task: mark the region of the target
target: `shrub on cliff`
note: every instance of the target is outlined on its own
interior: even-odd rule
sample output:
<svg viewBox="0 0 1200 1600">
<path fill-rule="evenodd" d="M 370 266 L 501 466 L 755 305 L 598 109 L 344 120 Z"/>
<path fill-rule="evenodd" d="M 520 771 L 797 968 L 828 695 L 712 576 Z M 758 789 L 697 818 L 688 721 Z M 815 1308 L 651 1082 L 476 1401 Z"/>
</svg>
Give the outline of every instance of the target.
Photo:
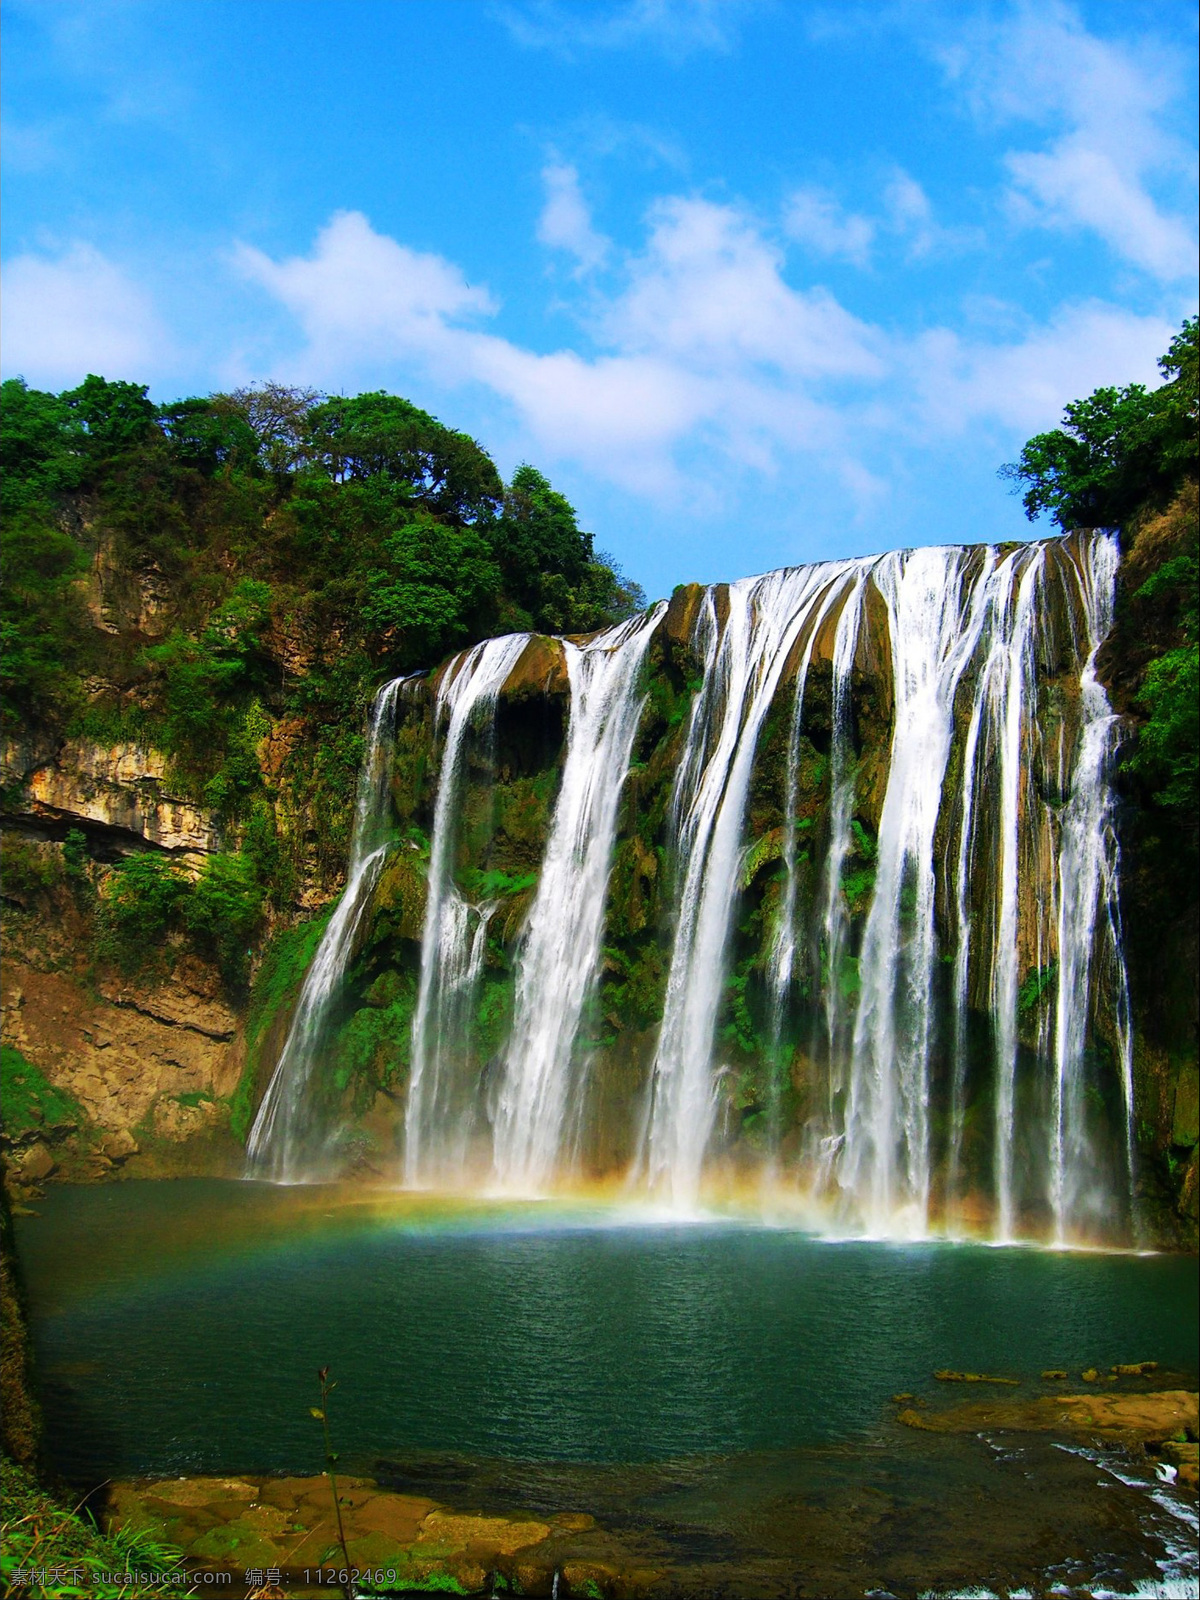
<svg viewBox="0 0 1200 1600">
<path fill-rule="evenodd" d="M 236 992 L 245 982 L 250 948 L 263 923 L 265 891 L 251 858 L 238 854 L 208 856 L 200 875 L 194 882 L 170 859 L 154 852 L 128 857 L 109 874 L 100 900 L 97 952 L 102 962 L 114 965 L 130 976 L 168 965 L 171 949 L 187 945 L 219 967 L 227 985 Z"/>
<path fill-rule="evenodd" d="M 1034 437 L 1026 443 L 1017 462 L 1000 469 L 1022 496 L 1029 520 L 1048 512 L 1065 532 L 1078 527 L 1122 529 L 1149 504 L 1164 506 L 1188 476 L 1195 477 L 1198 460 L 1200 324 L 1196 318 L 1186 321 L 1159 364 L 1166 382 L 1150 392 L 1141 384 L 1101 388 L 1064 408 L 1063 427 Z"/>
</svg>

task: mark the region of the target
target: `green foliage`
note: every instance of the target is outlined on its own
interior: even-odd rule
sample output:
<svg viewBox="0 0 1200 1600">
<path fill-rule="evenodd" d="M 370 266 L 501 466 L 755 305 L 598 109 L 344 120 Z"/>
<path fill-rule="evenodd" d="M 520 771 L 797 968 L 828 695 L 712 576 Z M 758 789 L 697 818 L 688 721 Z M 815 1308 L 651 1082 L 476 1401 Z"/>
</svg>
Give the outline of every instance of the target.
<svg viewBox="0 0 1200 1600">
<path fill-rule="evenodd" d="M 1194 820 L 1200 786 L 1200 652 L 1194 642 L 1171 651 L 1149 664 L 1138 700 L 1149 716 L 1140 733 L 1137 750 L 1128 763 L 1129 768 L 1149 780 L 1154 800 L 1160 805 Z"/>
<path fill-rule="evenodd" d="M 874 861 L 877 855 L 878 845 L 877 839 L 871 835 L 858 818 L 852 818 L 850 824 L 854 850 L 859 857 L 865 861 Z"/>
<path fill-rule="evenodd" d="M 128 1530 L 105 1536 L 89 1518 L 52 1499 L 31 1475 L 5 1456 L 0 1456 L 0 1502 L 4 1506 L 0 1526 L 0 1574 L 7 1593 L 31 1596 L 87 1597 L 91 1600 L 147 1600 L 151 1596 L 195 1594 L 181 1570 L 182 1551 L 146 1531 Z M 47 1579 L 16 1585 L 15 1572 L 20 1569 L 44 1572 Z M 79 1573 L 77 1583 L 68 1574 Z M 59 1578 L 50 1578 L 56 1568 Z"/>
<path fill-rule="evenodd" d="M 64 870 L 68 879 L 78 882 L 87 880 L 90 855 L 88 849 L 86 836 L 80 829 L 70 829 L 64 839 L 62 851 Z"/>
<path fill-rule="evenodd" d="M 215 854 L 208 857 L 200 876 L 183 902 L 183 920 L 197 949 L 218 965 L 227 984 L 235 989 L 243 984 L 251 951 L 248 947 L 261 927 L 264 905 L 264 892 L 251 859 L 241 854 Z"/>
<path fill-rule="evenodd" d="M 486 1060 L 497 1052 L 510 1032 L 514 997 L 514 983 L 511 974 L 506 972 L 485 971 L 480 987 L 476 1008 L 475 1028 L 476 1046 L 481 1059 Z"/>
<path fill-rule="evenodd" d="M 310 458 L 320 463 L 335 481 L 381 477 L 393 484 L 405 502 L 422 504 L 437 517 L 458 525 L 474 523 L 494 515 L 502 495 L 502 485 L 491 459 L 471 437 L 449 429 L 410 402 L 378 390 L 351 398 L 334 398 L 314 407 L 308 414 Z"/>
<path fill-rule="evenodd" d="M 1166 383 L 1150 392 L 1141 385 L 1102 388 L 1064 408 L 1063 427 L 1034 437 L 1024 446 L 1019 461 L 1000 470 L 1018 492 L 1023 489 L 1023 505 L 1030 520 L 1048 512 L 1064 531 L 1079 527 L 1119 527 L 1148 502 L 1165 502 L 1187 474 L 1196 472 L 1198 407 L 1197 356 L 1200 334 L 1197 318 L 1187 320 L 1159 364 Z"/>
<path fill-rule="evenodd" d="M 29 388 L 21 378 L 5 380 L 0 386 L 0 493 L 5 511 L 29 505 L 52 506 L 58 496 L 79 486 L 82 475 L 83 428 L 62 397 Z"/>
<path fill-rule="evenodd" d="M 1133 753 L 1124 764 L 1150 787 L 1154 802 L 1193 825 L 1200 796 L 1200 570 L 1193 526 L 1192 547 L 1169 558 L 1140 586 L 1133 599 L 1163 612 L 1181 642 L 1148 663 L 1137 702 L 1148 715 Z"/>
<path fill-rule="evenodd" d="M 520 468 L 507 492 L 491 460 L 478 444 L 402 398 L 380 392 L 334 399 L 274 384 L 154 407 L 143 386 L 90 376 L 77 388 L 54 396 L 13 379 L 0 386 L 0 442 L 4 471 L 3 715 L 7 726 L 76 723 L 103 708 L 84 704 L 88 677 L 137 688 L 137 716 L 172 758 L 172 774 L 228 819 L 241 819 L 261 785 L 250 739 L 238 721 L 255 695 L 276 714 L 300 709 L 314 723 L 357 729 L 366 696 L 380 679 L 380 657 L 393 673 L 432 664 L 447 652 L 507 627 L 597 628 L 644 605 L 644 596 L 593 550 L 568 502 L 533 467 Z M 150 580 L 171 621 L 167 636 L 132 661 L 120 640 L 90 627 L 78 583 L 98 545 L 118 586 Z M 300 798 L 337 812 L 348 787 L 344 743 L 331 760 L 301 776 Z M 296 656 L 280 659 L 279 639 L 315 641 Z"/>
<path fill-rule="evenodd" d="M 388 564 L 367 572 L 364 620 L 385 645 L 397 641 L 404 662 L 432 661 L 476 635 L 490 621 L 501 579 L 486 539 L 470 528 L 444 527 L 426 514 L 395 530 L 383 540 Z"/>
<path fill-rule="evenodd" d="M 591 535 L 579 529 L 574 508 L 537 469 L 525 463 L 517 469 L 505 494 L 502 515 L 487 529 L 507 593 L 522 614 L 509 619 L 510 626 L 529 625 L 553 633 L 591 631 L 645 608 L 645 595 L 638 586 L 626 580 L 610 557 L 594 553 Z"/>
<path fill-rule="evenodd" d="M 0 529 L 0 548 L 5 578 L 0 597 L 0 717 L 5 727 L 14 730 L 32 722 L 61 720 L 61 707 L 77 693 L 76 667 L 85 615 L 75 584 L 86 564 L 82 550 L 69 534 L 49 521 L 46 513 L 27 503 L 6 514 Z"/>
<path fill-rule="evenodd" d="M 223 604 L 214 611 L 197 639 L 175 630 L 163 644 L 146 648 L 142 658 L 159 674 L 165 715 L 160 734 L 169 753 L 176 757 L 183 770 L 205 779 L 205 798 L 219 810 L 235 814 L 260 779 L 253 743 L 270 725 L 246 721 L 245 693 L 262 684 L 268 668 L 261 638 L 269 620 L 270 588 L 258 579 L 239 579 Z"/>
<path fill-rule="evenodd" d="M 727 1020 L 721 1031 L 721 1038 L 735 1044 L 748 1055 L 758 1055 L 767 1047 L 752 1007 L 754 957 L 745 957 L 728 976 L 725 983 Z"/>
<path fill-rule="evenodd" d="M 355 1111 L 367 1109 L 378 1089 L 390 1089 L 404 1076 L 408 1066 L 412 1018 L 416 1000 L 415 984 L 409 974 L 403 974 L 387 1004 L 362 1006 L 355 1010 L 339 1030 L 331 1048 L 333 1084 L 340 1093 L 351 1089 Z"/>
<path fill-rule="evenodd" d="M 159 413 L 148 397 L 147 386 L 123 381 L 110 381 L 90 373 L 80 386 L 61 395 L 60 399 L 83 432 L 85 455 L 95 460 L 132 450 L 154 435 Z"/>
<path fill-rule="evenodd" d="M 1055 987 L 1058 973 L 1058 963 L 1055 961 L 1042 968 L 1032 970 L 1020 987 L 1018 995 L 1018 1012 L 1024 1016 L 1034 1011 L 1040 1006 L 1045 995 Z"/>
<path fill-rule="evenodd" d="M 148 852 L 128 857 L 116 867 L 105 882 L 101 897 L 99 949 L 101 956 L 131 974 L 162 961 L 168 933 L 177 929 L 180 907 L 191 886 L 185 874 L 166 856 Z"/>
<path fill-rule="evenodd" d="M 513 874 L 497 868 L 485 871 L 474 869 L 467 874 L 469 892 L 475 900 L 482 901 L 511 897 L 535 886 L 539 875 L 535 872 Z"/>
<path fill-rule="evenodd" d="M 0 879 L 5 895 L 20 901 L 33 899 L 51 889 L 60 881 L 63 875 L 62 864 L 52 850 L 6 833 L 0 843 Z"/>
<path fill-rule="evenodd" d="M 196 951 L 219 966 L 226 983 L 235 990 L 244 982 L 249 942 L 256 936 L 262 921 L 264 893 L 251 860 L 243 855 L 209 855 L 195 883 L 168 858 L 155 852 L 130 856 L 116 867 L 105 882 L 100 903 L 98 954 L 130 975 L 163 964 L 173 936 L 186 936 Z"/>
<path fill-rule="evenodd" d="M 4 1128 L 9 1138 L 18 1139 L 28 1133 L 54 1127 L 79 1127 L 87 1122 L 86 1114 L 74 1097 L 50 1084 L 38 1067 L 28 1061 L 15 1047 L 4 1045 L 0 1047 L 0 1081 Z"/>
</svg>

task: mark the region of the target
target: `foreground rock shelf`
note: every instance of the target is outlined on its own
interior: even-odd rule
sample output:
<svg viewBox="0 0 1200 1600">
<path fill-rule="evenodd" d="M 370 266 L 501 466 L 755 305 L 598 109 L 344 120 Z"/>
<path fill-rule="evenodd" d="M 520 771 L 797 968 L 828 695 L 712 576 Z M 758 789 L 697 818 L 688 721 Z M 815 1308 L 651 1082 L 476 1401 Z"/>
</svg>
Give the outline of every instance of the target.
<svg viewBox="0 0 1200 1600">
<path fill-rule="evenodd" d="M 627 1540 L 619 1544 L 586 1513 L 564 1511 L 540 1519 L 455 1511 L 427 1497 L 391 1492 L 365 1477 L 338 1477 L 338 1500 L 350 1563 L 384 1589 L 467 1593 L 512 1590 L 528 1595 L 638 1596 L 649 1592 L 661 1574 L 639 1562 Z M 269 1586 L 266 1575 L 276 1568 L 288 1593 L 322 1590 L 321 1576 L 345 1567 L 329 1481 L 322 1476 L 285 1478 L 191 1477 L 114 1485 L 110 1497 L 110 1528 L 144 1532 L 183 1548 L 188 1563 L 249 1577 L 248 1587 Z"/>
<path fill-rule="evenodd" d="M 980 1433 L 987 1430 L 1070 1434 L 1087 1436 L 1137 1449 L 1176 1468 L 1179 1483 L 1194 1490 L 1198 1487 L 1198 1434 L 1200 1430 L 1200 1395 L 1182 1388 L 1129 1394 L 1107 1393 L 1044 1395 L 1031 1399 L 997 1398 L 965 1403 L 941 1412 L 904 1407 L 896 1419 L 907 1427 L 934 1433 Z M 992 1382 L 1012 1382 L 1004 1379 L 983 1379 Z"/>
</svg>

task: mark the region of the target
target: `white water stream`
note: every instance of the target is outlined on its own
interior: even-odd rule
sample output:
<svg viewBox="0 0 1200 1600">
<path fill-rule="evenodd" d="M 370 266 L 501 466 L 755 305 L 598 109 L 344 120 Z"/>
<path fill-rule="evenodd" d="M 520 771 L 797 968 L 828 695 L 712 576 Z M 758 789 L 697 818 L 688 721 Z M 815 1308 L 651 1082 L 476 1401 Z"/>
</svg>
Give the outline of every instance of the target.
<svg viewBox="0 0 1200 1600">
<path fill-rule="evenodd" d="M 413 1026 L 411 1063 L 406 1115 L 405 1182 L 410 1186 L 458 1174 L 466 1160 L 474 1126 L 473 1107 L 454 1094 L 455 1081 L 470 1064 L 467 1016 L 482 964 L 488 910 L 468 906 L 454 881 L 454 857 L 464 782 L 463 757 L 471 724 L 491 724 L 498 694 L 530 641 L 526 633 L 486 641 L 453 661 L 443 674 L 437 694 L 435 721 L 445 732 L 431 842 L 421 964 Z"/>
<path fill-rule="evenodd" d="M 566 754 L 538 887 L 517 961 L 514 1025 L 505 1055 L 495 1122 L 494 1166 L 500 1183 L 506 1190 L 537 1193 L 550 1185 L 563 1164 L 563 1135 L 569 1102 L 582 1096 L 575 1074 L 574 1050 L 584 1008 L 596 980 L 618 807 L 642 707 L 639 686 L 640 668 L 666 606 L 661 605 L 578 646 L 564 640 L 571 695 Z"/>
<path fill-rule="evenodd" d="M 345 889 L 332 915 L 304 980 L 284 1046 L 260 1105 L 247 1142 L 247 1175 L 283 1182 L 299 1181 L 313 1170 L 308 1090 L 325 1038 L 330 1007 L 337 995 L 354 950 L 357 935 L 389 848 L 390 816 L 389 788 L 393 765 L 396 700 L 405 679 L 395 679 L 380 690 L 371 710 L 364 763 L 358 782 Z"/>
</svg>

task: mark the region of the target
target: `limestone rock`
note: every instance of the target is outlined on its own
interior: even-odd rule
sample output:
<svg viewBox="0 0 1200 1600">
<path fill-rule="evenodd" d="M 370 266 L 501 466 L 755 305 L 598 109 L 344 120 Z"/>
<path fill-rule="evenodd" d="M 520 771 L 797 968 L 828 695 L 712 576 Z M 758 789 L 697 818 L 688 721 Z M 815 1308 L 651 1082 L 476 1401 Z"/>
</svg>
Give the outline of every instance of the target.
<svg viewBox="0 0 1200 1600">
<path fill-rule="evenodd" d="M 37 1140 L 23 1151 L 20 1157 L 14 1164 L 16 1176 L 22 1184 L 37 1184 L 42 1182 L 54 1172 L 58 1164 L 47 1145 L 42 1140 Z"/>
<path fill-rule="evenodd" d="M 219 832 L 211 815 L 181 796 L 171 793 L 165 777 L 166 758 L 161 751 L 130 743 L 105 746 L 86 741 L 68 741 L 57 752 L 52 762 L 41 764 L 25 776 L 25 805 L 33 815 L 89 823 L 138 837 L 173 852 L 201 856 L 220 848 Z"/>
<path fill-rule="evenodd" d="M 101 1138 L 99 1147 L 101 1152 L 114 1163 L 119 1163 L 140 1150 L 137 1141 L 127 1129 L 120 1128 L 108 1132 Z"/>
</svg>

